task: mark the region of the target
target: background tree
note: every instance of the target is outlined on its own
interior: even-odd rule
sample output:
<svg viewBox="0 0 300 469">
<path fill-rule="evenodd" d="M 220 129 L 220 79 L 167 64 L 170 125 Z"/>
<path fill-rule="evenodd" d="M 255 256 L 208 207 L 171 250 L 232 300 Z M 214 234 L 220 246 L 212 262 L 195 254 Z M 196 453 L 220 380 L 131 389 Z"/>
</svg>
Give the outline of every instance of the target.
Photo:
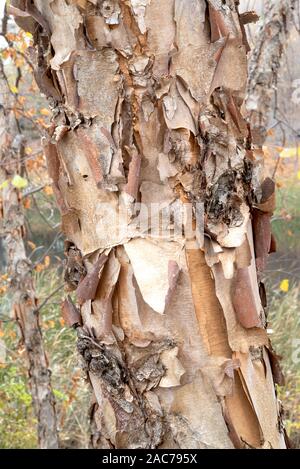
<svg viewBox="0 0 300 469">
<path fill-rule="evenodd" d="M 257 282 L 257 270 L 262 273 L 271 244 L 270 216 L 274 208 L 274 185 L 271 180 L 261 181 L 256 169 L 256 154 L 251 145 L 251 135 L 242 115 L 247 75 L 246 51 L 247 47 L 242 18 L 238 14 L 235 1 L 162 1 L 57 1 L 13 2 L 21 25 L 33 33 L 37 47 L 35 74 L 41 91 L 47 95 L 54 114 L 48 140 L 44 142 L 49 171 L 61 211 L 63 228 L 68 239 L 66 279 L 69 289 L 77 292 L 77 308 L 68 297 L 64 304 L 64 316 L 78 331 L 78 346 L 95 394 L 95 403 L 92 413 L 96 429 L 92 439 L 94 447 L 220 447 L 284 447 L 283 428 L 274 389 L 271 365 L 278 370 L 265 329 L 264 290 Z M 158 202 L 145 232 L 135 222 L 138 201 L 148 206 Z M 196 230 L 179 237 L 180 214 L 192 207 Z M 173 225 L 155 233 L 155 219 L 169 210 L 173 212 Z M 201 236 L 201 218 L 197 212 L 202 203 L 204 207 L 205 237 Z M 253 243 L 251 216 L 254 229 Z"/>
<path fill-rule="evenodd" d="M 29 361 L 28 375 L 33 405 L 38 424 L 38 436 L 40 448 L 58 448 L 58 437 L 56 424 L 55 401 L 51 386 L 50 375 L 47 358 L 44 350 L 43 339 L 39 323 L 39 310 L 33 282 L 32 271 L 33 267 L 32 262 L 28 259 L 24 243 L 25 227 L 23 208 L 23 203 L 20 191 L 28 183 L 24 177 L 25 139 L 21 132 L 20 126 L 14 111 L 16 98 L 10 87 L 5 74 L 2 59 L 0 57 L 0 85 L 1 89 L 0 102 L 0 162 L 2 197 L 1 202 L 0 234 L 4 239 L 4 244 L 6 252 L 7 268 L 10 285 L 14 293 L 13 306 L 16 320 L 18 324 Z"/>
</svg>

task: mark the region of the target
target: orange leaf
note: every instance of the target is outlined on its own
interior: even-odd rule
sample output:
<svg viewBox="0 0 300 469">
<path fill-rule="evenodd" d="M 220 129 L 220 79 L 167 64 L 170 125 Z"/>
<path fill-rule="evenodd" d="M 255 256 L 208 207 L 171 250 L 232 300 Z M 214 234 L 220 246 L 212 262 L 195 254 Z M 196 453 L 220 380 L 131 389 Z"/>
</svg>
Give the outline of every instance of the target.
<svg viewBox="0 0 300 469">
<path fill-rule="evenodd" d="M 36 248 L 36 244 L 31 241 L 28 240 L 27 243 L 30 247 L 31 249 L 35 249 Z"/>
<path fill-rule="evenodd" d="M 47 108 L 43 108 L 40 110 L 40 114 L 44 115 L 42 116 L 47 116 L 51 114 L 49 110 Z"/>
<path fill-rule="evenodd" d="M 53 194 L 53 190 L 51 186 L 49 185 L 48 185 L 44 187 L 43 192 L 47 194 L 47 195 L 51 195 Z"/>
<path fill-rule="evenodd" d="M 31 206 L 31 200 L 28 198 L 27 198 L 23 200 L 23 206 L 25 209 L 29 209 Z"/>
<path fill-rule="evenodd" d="M 35 268 L 36 272 L 40 272 L 44 270 L 44 265 L 42 264 L 37 264 Z"/>
<path fill-rule="evenodd" d="M 59 321 L 61 326 L 64 327 L 65 325 L 66 324 L 64 319 L 62 318 L 60 318 Z"/>
</svg>

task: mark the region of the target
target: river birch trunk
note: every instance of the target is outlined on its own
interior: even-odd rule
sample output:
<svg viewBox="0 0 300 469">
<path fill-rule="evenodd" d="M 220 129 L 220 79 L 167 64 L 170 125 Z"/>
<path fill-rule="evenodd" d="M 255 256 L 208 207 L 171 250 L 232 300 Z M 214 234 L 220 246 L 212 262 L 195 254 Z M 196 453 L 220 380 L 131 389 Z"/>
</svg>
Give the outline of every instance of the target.
<svg viewBox="0 0 300 469">
<path fill-rule="evenodd" d="M 76 292 L 76 305 L 68 296 L 63 305 L 64 318 L 78 331 L 78 348 L 96 398 L 90 412 L 94 426 L 92 446 L 99 448 L 285 448 L 280 409 L 275 392 L 273 375 L 278 382 L 278 367 L 266 333 L 265 296 L 260 276 L 271 247 L 270 216 L 274 207 L 274 183 L 270 180 L 262 181 L 256 169 L 256 153 L 252 151 L 251 133 L 243 117 L 247 72 L 247 45 L 243 23 L 234 1 L 205 0 L 49 0 L 15 1 L 19 24 L 33 33 L 36 46 L 36 80 L 53 110 L 53 122 L 44 146 L 66 237 L 66 289 Z"/>
<path fill-rule="evenodd" d="M 50 372 L 44 346 L 42 334 L 39 323 L 38 303 L 35 292 L 32 272 L 33 266 L 27 256 L 24 243 L 25 227 L 25 220 L 23 210 L 23 204 L 20 192 L 11 182 L 14 176 L 22 174 L 22 159 L 24 159 L 24 136 L 20 134 L 13 109 L 14 101 L 13 95 L 9 88 L 4 72 L 3 64 L 0 59 L 0 86 L 1 90 L 0 101 L 0 182 L 3 186 L 1 197 L 0 212 L 0 236 L 3 237 L 7 263 L 7 271 L 10 281 L 10 286 L 13 292 L 13 306 L 15 318 L 19 327 L 21 338 L 25 348 L 28 360 L 28 367 L 29 387 L 32 398 L 32 403 L 37 422 L 37 430 L 39 447 L 43 449 L 52 449 L 58 447 L 58 438 L 54 395 L 51 386 Z"/>
</svg>

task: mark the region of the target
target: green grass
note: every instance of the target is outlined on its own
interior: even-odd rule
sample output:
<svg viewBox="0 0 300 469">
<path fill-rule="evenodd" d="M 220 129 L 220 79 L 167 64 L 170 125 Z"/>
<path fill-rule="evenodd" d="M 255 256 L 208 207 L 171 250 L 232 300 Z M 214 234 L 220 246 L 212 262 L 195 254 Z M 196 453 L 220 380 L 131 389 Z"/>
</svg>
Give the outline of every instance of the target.
<svg viewBox="0 0 300 469">
<path fill-rule="evenodd" d="M 272 230 L 275 235 L 277 243 L 277 253 L 270 256 L 266 278 L 267 289 L 269 300 L 268 315 L 269 327 L 273 330 L 272 343 L 278 355 L 282 357 L 281 364 L 285 375 L 286 385 L 278 390 L 278 394 L 283 403 L 285 411 L 285 423 L 288 434 L 294 446 L 300 448 L 300 313 L 300 181 L 294 178 L 284 182 L 283 187 L 277 189 L 277 207 L 272 222 Z M 286 278 L 289 279 L 290 285 L 289 291 L 285 293 L 279 290 L 280 281 Z"/>
<path fill-rule="evenodd" d="M 274 290 L 272 300 L 269 307 L 269 326 L 273 331 L 271 338 L 274 347 L 278 355 L 282 357 L 281 364 L 285 375 L 286 385 L 278 390 L 279 398 L 283 401 L 285 412 L 285 422 L 288 435 L 294 443 L 296 447 L 299 447 L 300 439 L 300 340 L 300 316 L 299 312 L 300 296 L 299 286 L 295 286 L 285 293 Z"/>
<path fill-rule="evenodd" d="M 40 320 L 49 362 L 49 367 L 52 372 L 52 381 L 56 402 L 60 439 L 64 447 L 87 447 L 89 434 L 88 429 L 88 410 L 90 398 L 90 392 L 89 387 L 83 379 L 82 373 L 78 363 L 78 357 L 76 351 L 76 333 L 63 324 L 60 312 L 60 302 L 64 291 L 60 291 L 50 299 L 49 303 L 41 310 Z M 0 365 L 0 448 L 37 448 L 36 425 L 36 420 L 33 414 L 28 386 L 25 349 L 20 342 L 19 331 L 14 321 L 2 322 L 2 330 L 4 334 L 1 340 L 5 341 L 6 353 L 5 364 Z M 56 265 L 36 274 L 36 286 L 40 303 L 63 282 L 62 276 Z M 9 296 L 1 297 L 1 317 L 10 317 L 11 300 Z"/>
<path fill-rule="evenodd" d="M 300 181 L 294 181 L 292 180 L 285 183 L 285 185 L 277 190 L 276 194 L 277 205 L 272 222 L 272 229 L 276 238 L 279 251 L 295 250 L 300 254 Z"/>
</svg>

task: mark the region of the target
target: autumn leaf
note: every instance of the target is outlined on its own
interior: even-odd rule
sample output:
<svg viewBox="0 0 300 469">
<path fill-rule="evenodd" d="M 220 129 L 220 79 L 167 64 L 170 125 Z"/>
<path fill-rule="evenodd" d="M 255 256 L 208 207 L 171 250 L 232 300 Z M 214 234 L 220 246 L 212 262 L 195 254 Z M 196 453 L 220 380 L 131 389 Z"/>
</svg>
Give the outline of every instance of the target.
<svg viewBox="0 0 300 469">
<path fill-rule="evenodd" d="M 50 265 L 50 256 L 46 255 L 48 256 L 45 256 L 44 262 L 44 266 L 47 267 Z"/>
<path fill-rule="evenodd" d="M 0 295 L 1 295 L 5 294 L 8 288 L 6 285 L 4 285 L 0 287 Z"/>
<path fill-rule="evenodd" d="M 11 332 L 10 330 L 7 334 L 10 338 L 15 339 L 17 336 L 16 332 L 11 330 Z"/>
<path fill-rule="evenodd" d="M 25 153 L 28 155 L 32 154 L 33 151 L 31 147 L 26 147 L 25 149 Z"/>
<path fill-rule="evenodd" d="M 51 114 L 49 110 L 47 108 L 43 108 L 40 110 L 40 114 L 42 114 L 44 116 L 49 116 Z"/>
<path fill-rule="evenodd" d="M 44 269 L 44 265 L 40 263 L 35 266 L 35 271 L 38 272 L 38 273 L 43 271 Z"/>
<path fill-rule="evenodd" d="M 48 185 L 44 187 L 43 192 L 47 195 L 51 195 L 53 194 L 53 190 L 51 186 L 49 185 Z"/>
<path fill-rule="evenodd" d="M 289 280 L 287 279 L 283 279 L 280 284 L 280 290 L 286 293 L 289 291 Z"/>
<path fill-rule="evenodd" d="M 4 182 L 0 184 L 0 189 L 4 189 L 4 188 L 8 187 L 9 182 L 10 181 L 6 180 Z"/>
<path fill-rule="evenodd" d="M 11 84 L 10 89 L 13 94 L 18 94 L 18 88 L 16 86 L 12 85 Z"/>
<path fill-rule="evenodd" d="M 55 321 L 54 320 L 50 320 L 46 323 L 49 329 L 50 326 L 50 328 L 54 328 L 55 324 Z"/>
<path fill-rule="evenodd" d="M 66 325 L 66 324 L 64 319 L 62 317 L 61 319 L 60 317 L 59 322 L 62 328 L 63 327 Z"/>
<path fill-rule="evenodd" d="M 18 189 L 22 189 L 27 187 L 28 185 L 28 181 L 24 178 L 19 175 L 15 175 L 11 181 L 12 185 Z"/>
<path fill-rule="evenodd" d="M 23 206 L 25 209 L 29 209 L 31 205 L 31 200 L 28 198 L 27 198 L 23 200 Z"/>
<path fill-rule="evenodd" d="M 36 244 L 33 242 L 29 240 L 28 239 L 27 243 L 30 247 L 32 250 L 36 248 Z"/>
<path fill-rule="evenodd" d="M 279 146 L 275 146 L 276 151 L 279 153 L 280 153 L 285 149 L 283 147 Z"/>
<path fill-rule="evenodd" d="M 297 147 L 292 147 L 290 148 L 285 148 L 281 151 L 279 156 L 282 158 L 286 158 L 295 157 L 300 154 L 300 147 L 296 148 Z"/>
</svg>

